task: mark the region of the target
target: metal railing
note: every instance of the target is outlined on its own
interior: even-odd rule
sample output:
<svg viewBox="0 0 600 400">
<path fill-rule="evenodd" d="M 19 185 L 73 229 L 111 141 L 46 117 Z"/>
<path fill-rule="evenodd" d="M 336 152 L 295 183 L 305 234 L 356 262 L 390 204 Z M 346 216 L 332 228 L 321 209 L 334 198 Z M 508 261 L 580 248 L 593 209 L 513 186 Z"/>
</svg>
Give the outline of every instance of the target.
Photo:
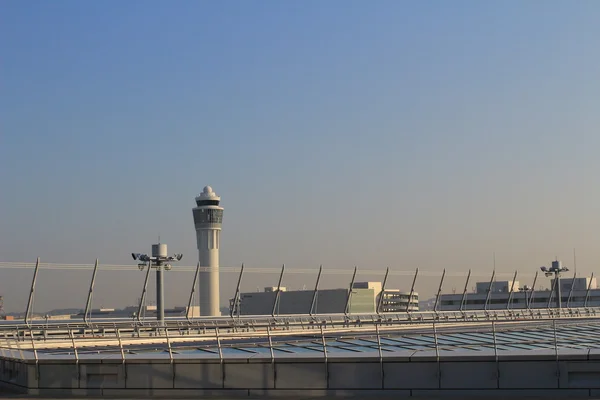
<svg viewBox="0 0 600 400">
<path fill-rule="evenodd" d="M 93 315 L 92 311 L 97 275 L 101 270 L 116 271 L 137 270 L 136 266 L 103 265 L 96 259 L 94 264 L 84 265 L 69 265 L 42 263 L 39 257 L 35 263 L 16 263 L 0 262 L 0 268 L 8 268 L 33 269 L 30 291 L 26 309 L 24 313 L 25 324 L 32 321 L 33 307 L 35 294 L 39 285 L 38 274 L 41 269 L 92 270 L 89 287 L 85 301 L 85 307 L 83 313 L 83 319 L 85 323 L 91 323 Z M 403 311 L 410 312 L 412 298 L 417 291 L 415 285 L 419 276 L 440 277 L 439 272 L 422 271 L 418 268 L 414 271 L 394 271 L 387 267 L 381 290 L 378 294 L 379 298 L 376 302 L 375 313 L 381 313 L 382 297 L 385 293 L 388 276 L 412 276 L 412 283 L 408 300 Z M 244 274 L 249 272 L 268 273 L 275 272 L 272 268 L 260 268 L 248 269 L 242 264 L 241 268 L 231 267 L 220 267 L 221 272 L 238 272 L 237 286 L 233 295 L 230 313 L 230 317 L 241 317 L 243 307 L 240 303 L 241 286 Z M 307 304 L 306 314 L 311 315 L 319 314 L 315 308 L 316 302 L 316 296 L 319 291 L 319 282 L 323 273 L 342 275 L 350 272 L 342 270 L 324 270 L 321 265 L 316 273 L 317 278 L 310 308 Z M 209 270 L 199 264 L 194 267 L 177 267 L 178 271 L 195 271 L 188 303 L 188 312 L 194 302 L 199 271 Z M 460 302 L 457 306 L 457 311 L 465 311 L 470 308 L 468 304 L 469 293 L 467 292 L 472 275 L 470 269 L 467 274 Z M 280 270 L 275 296 L 272 306 L 272 316 L 278 314 L 280 303 L 280 294 L 284 277 L 285 265 Z M 434 311 L 439 311 L 444 281 L 448 275 L 444 269 L 441 273 L 438 290 L 435 298 Z M 345 314 L 349 314 L 353 287 L 357 274 L 358 268 L 354 267 L 351 274 L 350 287 L 345 309 L 340 311 Z M 480 308 L 487 309 L 492 300 L 492 285 L 497 274 L 494 268 L 484 305 Z M 518 272 L 515 272 L 506 309 L 514 309 L 513 293 L 519 293 L 520 288 L 513 287 Z M 145 295 L 148 283 L 146 279 L 141 292 L 138 310 L 142 310 L 145 303 Z M 295 273 L 312 274 L 316 271 L 304 269 L 289 270 L 288 274 Z M 574 285 L 572 285 L 567 301 L 567 307 L 571 306 Z M 591 286 L 587 290 L 583 307 L 587 307 Z M 537 279 L 537 272 L 533 280 L 532 300 L 535 293 L 535 286 Z M 533 303 L 526 298 L 525 308 L 530 309 Z M 135 318 L 142 319 L 142 313 L 138 312 Z M 454 272 L 453 276 L 463 276 Z M 368 271 L 369 275 L 377 272 Z M 191 319 L 188 313 L 185 317 Z"/>
<path fill-rule="evenodd" d="M 270 316 L 254 316 L 199 318 L 167 318 L 164 326 L 153 319 L 142 320 L 118 319 L 87 321 L 68 320 L 62 321 L 30 320 L 26 323 L 22 322 L 0 324 L 0 332 L 15 333 L 18 337 L 34 336 L 59 336 L 66 331 L 79 331 L 93 335 L 114 332 L 117 328 L 127 332 L 150 332 L 163 328 L 173 330 L 190 330 L 216 327 L 237 332 L 249 332 L 269 326 L 289 330 L 310 330 L 323 323 L 341 328 L 349 328 L 358 329 L 382 323 L 388 326 L 399 326 L 431 323 L 432 321 L 461 323 L 489 321 L 520 321 L 553 319 L 594 318 L 600 315 L 600 307 L 558 309 L 548 308 L 536 309 L 445 311 L 413 311 L 398 313 L 360 314 L 292 315 Z"/>
<path fill-rule="evenodd" d="M 319 314 L 315 307 L 323 267 L 319 267 L 316 282 L 309 309 L 302 315 L 279 315 L 280 293 L 283 282 L 285 266 L 281 268 L 270 315 L 254 316 L 241 314 L 240 309 L 241 284 L 246 270 L 242 264 L 239 272 L 230 315 L 224 317 L 206 318 L 190 316 L 189 311 L 194 301 L 198 274 L 202 267 L 198 264 L 194 269 L 194 278 L 189 298 L 188 313 L 184 316 L 167 318 L 166 325 L 168 329 L 183 329 L 192 330 L 199 327 L 203 329 L 218 326 L 221 330 L 246 331 L 254 331 L 271 325 L 278 329 L 299 330 L 312 329 L 320 324 L 357 328 L 374 325 L 383 322 L 388 325 L 400 325 L 438 322 L 477 322 L 494 320 L 498 321 L 563 318 L 580 318 L 595 317 L 600 311 L 600 307 L 589 307 L 591 280 L 587 288 L 583 307 L 572 300 L 573 284 L 570 289 L 566 308 L 550 308 L 550 296 L 543 308 L 534 308 L 534 290 L 528 298 L 526 291 L 525 296 L 526 303 L 523 308 L 515 308 L 512 302 L 517 271 L 514 275 L 507 305 L 500 309 L 490 309 L 492 297 L 491 287 L 496 276 L 495 268 L 492 274 L 487 294 L 481 310 L 469 309 L 467 291 L 471 276 L 471 270 L 467 274 L 458 309 L 453 311 L 439 311 L 444 280 L 447 275 L 446 270 L 442 271 L 433 311 L 413 311 L 410 306 L 418 276 L 428 273 L 417 269 L 413 272 L 403 271 L 413 277 L 406 309 L 399 312 L 382 312 L 383 297 L 388 277 L 399 273 L 386 268 L 382 287 L 373 313 L 365 314 L 352 313 L 349 306 L 352 299 L 353 288 L 357 273 L 357 266 L 353 268 L 344 311 L 336 314 Z M 94 335 L 119 329 L 123 332 L 135 331 L 139 334 L 160 329 L 158 321 L 143 317 L 139 312 L 135 317 L 118 319 L 112 318 L 102 319 L 93 315 L 92 308 L 98 271 L 103 269 L 118 270 L 117 266 L 101 265 L 97 260 L 93 265 L 81 266 L 64 266 L 64 268 L 93 269 L 81 320 L 53 321 L 33 318 L 33 307 L 36 289 L 40 283 L 38 277 L 39 270 L 44 268 L 55 269 L 62 267 L 57 264 L 41 264 L 39 257 L 35 264 L 17 263 L 0 263 L 0 268 L 34 268 L 29 296 L 23 322 L 5 323 L 0 324 L 0 332 L 16 333 L 17 337 L 49 336 L 59 336 L 65 331 L 82 330 Z M 141 295 L 140 310 L 145 297 Z M 147 290 L 147 278 L 142 293 Z M 533 281 L 534 288 L 537 278 L 537 272 Z"/>
<path fill-rule="evenodd" d="M 268 324 L 255 338 L 254 342 L 247 340 L 253 338 L 230 331 L 223 333 L 218 326 L 194 333 L 175 331 L 166 328 L 156 331 L 153 336 L 139 336 L 130 333 L 125 336 L 118 327 L 111 336 L 99 337 L 87 337 L 79 331 L 69 330 L 65 338 L 58 340 L 45 339 L 31 334 L 27 340 L 23 337 L 4 334 L 0 340 L 0 358 L 11 360 L 33 360 L 37 366 L 41 360 L 59 356 L 64 360 L 64 355 L 70 355 L 75 364 L 81 363 L 90 354 L 119 354 L 124 365 L 128 354 L 146 354 L 150 360 L 157 354 L 168 354 L 170 363 L 174 362 L 180 352 L 187 350 L 201 350 L 202 355 L 213 354 L 222 363 L 228 357 L 224 353 L 225 348 L 242 348 L 252 353 L 252 349 L 268 346 L 270 362 L 275 362 L 277 358 L 275 352 L 280 345 L 287 344 L 290 332 L 278 330 Z M 369 331 L 359 332 L 353 331 L 342 337 L 326 337 L 340 331 L 336 327 L 324 322 L 319 324 L 317 329 L 303 335 L 313 337 L 303 339 L 308 344 L 319 341 L 322 349 L 322 357 L 326 363 L 334 353 L 330 354 L 329 347 L 342 346 L 349 347 L 343 341 L 349 338 L 356 339 L 367 338 L 372 342 L 373 356 L 382 364 L 391 345 L 382 343 L 382 339 L 393 337 L 409 338 L 424 337 L 432 339 L 432 344 L 423 346 L 425 348 L 412 350 L 417 354 L 421 351 L 435 351 L 436 360 L 440 362 L 441 354 L 444 350 L 470 349 L 475 345 L 493 350 L 497 362 L 501 351 L 497 338 L 498 332 L 533 332 L 528 340 L 525 335 L 517 335 L 508 343 L 505 338 L 503 344 L 512 346 L 535 345 L 554 350 L 557 361 L 562 346 L 558 334 L 562 325 L 572 330 L 578 326 L 592 327 L 600 329 L 600 321 L 568 321 L 554 319 L 547 321 L 533 321 L 533 325 L 525 327 L 511 323 L 491 320 L 482 322 L 472 329 L 467 326 L 462 327 L 462 333 L 489 334 L 489 342 L 458 344 L 441 343 L 457 331 L 457 325 L 434 321 L 427 328 L 415 327 L 406 331 L 395 331 L 382 321 L 376 322 Z M 593 343 L 587 342 L 590 348 L 600 348 L 600 338 Z M 576 340 L 571 343 L 565 340 L 564 347 L 570 349 Z M 545 329 L 550 334 L 539 336 L 539 329 Z M 234 341 L 240 338 L 246 338 L 243 343 Z M 399 344 L 398 351 L 403 350 Z"/>
<path fill-rule="evenodd" d="M 145 336 L 135 332 L 124 333 L 116 325 L 113 334 L 102 338 L 86 336 L 79 330 L 69 330 L 63 339 L 54 341 L 30 333 L 28 338 L 4 334 L 0 340 L 0 358 L 16 362 L 33 362 L 35 366 L 34 378 L 40 382 L 40 362 L 57 360 L 76 365 L 79 385 L 82 378 L 82 364 L 97 362 L 93 357 L 104 357 L 108 354 L 118 354 L 123 370 L 123 377 L 127 379 L 128 363 L 135 353 L 136 364 L 142 359 L 151 360 L 168 355 L 168 361 L 171 365 L 174 380 L 176 376 L 176 364 L 182 351 L 198 349 L 198 361 L 216 358 L 221 366 L 221 383 L 225 389 L 226 373 L 225 363 L 229 358 L 226 349 L 233 348 L 246 350 L 249 358 L 264 358 L 262 362 L 271 364 L 273 376 L 277 376 L 276 371 L 278 355 L 290 341 L 287 336 L 291 332 L 269 325 L 256 330 L 256 343 L 235 343 L 234 338 L 244 336 L 235 331 L 222 332 L 218 325 L 210 326 L 197 326 L 194 332 L 173 327 L 165 327 L 154 332 L 153 336 Z M 321 352 L 313 351 L 314 357 L 323 363 L 325 380 L 329 386 L 330 362 L 339 356 L 340 345 L 348 349 L 348 339 L 363 339 L 371 350 L 368 357 L 361 357 L 362 361 L 379 362 L 382 389 L 385 389 L 385 378 L 386 358 L 398 354 L 390 350 L 392 340 L 425 338 L 423 348 L 408 349 L 411 359 L 425 352 L 434 352 L 437 365 L 437 385 L 442 388 L 441 372 L 445 354 L 449 350 L 473 350 L 474 343 L 450 344 L 448 338 L 453 339 L 457 328 L 456 324 L 433 320 L 429 325 L 413 325 L 405 332 L 396 330 L 385 321 L 375 321 L 368 332 L 351 331 L 343 337 L 334 337 L 339 327 L 324 320 L 311 328 L 311 332 L 305 332 L 303 340 L 315 350 L 314 344 L 320 343 Z M 534 345 L 553 350 L 556 361 L 557 380 L 560 371 L 559 358 L 561 349 L 568 348 L 580 338 L 576 336 L 570 343 L 559 337 L 561 326 L 567 327 L 572 331 L 579 331 L 578 327 L 588 327 L 587 333 L 595 338 L 595 329 L 600 329 L 600 322 L 552 319 L 529 321 L 528 327 L 508 321 L 487 320 L 459 327 L 463 333 L 476 333 L 481 343 L 481 334 L 487 334 L 490 340 L 477 346 L 492 349 L 499 379 L 501 355 L 506 351 L 501 347 L 509 345 L 522 348 L 516 351 L 521 357 L 526 351 L 521 347 Z M 589 348 L 600 348 L 600 338 L 588 343 Z M 266 346 L 270 349 L 268 355 L 252 351 Z M 506 333 L 517 332 L 511 342 L 507 344 Z M 497 337 L 505 333 L 503 342 L 499 345 Z M 476 357 L 484 352 L 470 351 Z M 289 363 L 290 352 L 285 350 L 285 355 Z M 302 346 L 295 338 L 293 346 Z M 529 339 L 522 333 L 530 331 Z M 403 351 L 398 344 L 398 351 Z M 189 361 L 189 354 L 184 357 Z"/>
</svg>

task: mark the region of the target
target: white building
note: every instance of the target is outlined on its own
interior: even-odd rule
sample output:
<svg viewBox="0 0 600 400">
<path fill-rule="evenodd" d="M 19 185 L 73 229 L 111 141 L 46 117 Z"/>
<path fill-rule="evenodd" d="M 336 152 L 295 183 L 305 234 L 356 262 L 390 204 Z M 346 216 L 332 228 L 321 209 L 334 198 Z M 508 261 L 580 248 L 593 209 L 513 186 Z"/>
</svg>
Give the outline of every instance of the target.
<svg viewBox="0 0 600 400">
<path fill-rule="evenodd" d="M 234 299 L 230 300 L 230 310 L 237 315 L 269 315 L 273 312 L 277 315 L 304 314 L 331 314 L 344 313 L 347 305 L 349 314 L 358 314 L 375 313 L 379 305 L 381 312 L 405 312 L 408 306 L 411 311 L 418 311 L 418 293 L 414 292 L 409 304 L 410 293 L 396 290 L 385 290 L 381 305 L 379 301 L 382 287 L 381 282 L 356 282 L 350 294 L 348 289 L 319 289 L 315 295 L 315 290 L 305 290 L 289 291 L 282 286 L 277 299 L 277 287 L 266 287 L 263 292 L 240 293 L 239 305 L 235 304 Z"/>
<path fill-rule="evenodd" d="M 521 287 L 516 280 L 513 286 L 511 281 L 495 282 L 492 286 L 492 291 L 488 294 L 489 281 L 476 283 L 476 293 L 466 293 L 444 294 L 440 295 L 438 310 L 443 311 L 461 310 L 506 309 L 543 308 L 556 307 L 556 292 L 550 289 L 533 291 L 529 288 Z M 600 306 L 600 290 L 597 286 L 596 278 L 560 278 L 561 298 L 561 307 L 569 307 Z M 552 278 L 551 287 L 556 287 Z M 511 294 L 510 287 L 514 287 Z"/>
</svg>

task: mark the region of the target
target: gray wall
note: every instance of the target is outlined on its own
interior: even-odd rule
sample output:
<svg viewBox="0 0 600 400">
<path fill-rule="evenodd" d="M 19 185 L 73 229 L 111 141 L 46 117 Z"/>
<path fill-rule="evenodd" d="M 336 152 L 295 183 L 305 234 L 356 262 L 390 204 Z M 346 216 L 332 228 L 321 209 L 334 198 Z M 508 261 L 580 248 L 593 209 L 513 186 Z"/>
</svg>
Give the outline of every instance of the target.
<svg viewBox="0 0 600 400">
<path fill-rule="evenodd" d="M 374 289 L 354 289 L 350 300 L 349 311 L 351 314 L 370 313 L 374 313 L 376 305 L 375 304 L 376 297 L 375 294 Z"/>
<path fill-rule="evenodd" d="M 153 396 L 158 397 L 216 395 L 239 397 L 268 395 L 273 396 L 294 394 L 303 395 L 370 394 L 374 397 L 389 396 L 397 397 L 446 395 L 469 396 L 500 395 L 504 397 L 518 396 L 600 397 L 600 361 L 586 352 L 576 353 L 556 359 L 552 354 L 513 355 L 496 361 L 491 356 L 468 357 L 453 356 L 443 357 L 439 363 L 429 352 L 418 356 L 411 356 L 412 352 L 407 352 L 405 356 L 386 359 L 381 363 L 377 357 L 349 359 L 332 357 L 327 361 L 322 358 L 302 357 L 275 360 L 247 358 L 214 360 L 175 359 L 173 363 L 168 360 L 131 360 L 123 365 L 119 360 L 83 361 L 76 365 L 73 360 L 52 363 L 41 361 L 37 371 L 35 363 L 6 360 L 0 361 L 0 381 L 3 386 L 35 394 L 64 397 L 92 395 L 115 396 Z"/>
<path fill-rule="evenodd" d="M 275 313 L 279 315 L 296 314 L 309 314 L 314 291 L 312 290 L 300 290 L 298 291 L 281 291 L 277 308 Z M 240 310 L 241 315 L 270 315 L 272 311 L 274 301 L 276 296 L 276 292 L 257 292 L 253 293 L 241 293 Z M 348 294 L 348 289 L 326 289 L 318 291 L 316 300 L 314 312 L 320 314 L 327 314 L 344 313 Z M 373 313 L 375 310 L 375 295 L 373 289 L 353 289 L 350 306 L 350 313 Z"/>
<path fill-rule="evenodd" d="M 556 307 L 556 298 L 552 291 L 535 291 L 533 294 L 533 301 L 531 301 L 531 293 L 527 294 L 531 308 L 547 308 L 549 296 L 553 296 L 550 305 L 551 308 Z M 462 297 L 462 294 L 444 294 L 440 296 L 439 311 L 446 311 L 459 310 Z M 487 294 L 473 293 L 467 293 L 465 300 L 464 310 L 483 310 L 485 306 L 485 301 Z M 491 310 L 498 309 L 506 309 L 508 304 L 509 293 L 492 293 L 487 308 Z M 584 307 L 587 291 L 572 290 L 569 307 Z M 524 309 L 528 306 L 525 297 L 525 293 L 521 292 L 515 292 L 513 293 L 510 309 Z M 596 307 L 600 306 L 600 290 L 591 290 L 588 298 L 587 307 Z M 562 292 L 562 306 L 566 308 L 569 295 L 569 290 Z"/>
</svg>

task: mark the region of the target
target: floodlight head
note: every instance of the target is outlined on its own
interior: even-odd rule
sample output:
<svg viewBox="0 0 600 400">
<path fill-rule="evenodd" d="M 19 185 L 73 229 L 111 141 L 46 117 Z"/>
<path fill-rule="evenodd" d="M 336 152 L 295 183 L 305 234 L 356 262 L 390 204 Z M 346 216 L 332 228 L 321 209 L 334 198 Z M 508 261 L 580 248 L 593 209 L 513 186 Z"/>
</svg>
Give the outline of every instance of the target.
<svg viewBox="0 0 600 400">
<path fill-rule="evenodd" d="M 167 270 L 168 271 L 172 269 L 172 266 L 170 264 L 166 264 L 164 267 L 166 271 Z"/>
<path fill-rule="evenodd" d="M 146 264 L 141 263 L 139 264 L 138 265 L 139 270 L 143 270 L 145 268 Z"/>
<path fill-rule="evenodd" d="M 179 261 L 182 259 L 183 255 L 184 254 L 179 253 L 181 254 L 175 254 L 174 256 L 178 262 Z"/>
<path fill-rule="evenodd" d="M 547 272 L 545 273 L 546 277 L 549 277 L 553 275 L 551 272 Z"/>
<path fill-rule="evenodd" d="M 565 271 L 565 272 L 570 270 L 566 267 L 562 267 L 564 268 L 559 269 L 559 271 Z"/>
<path fill-rule="evenodd" d="M 135 260 L 137 260 L 140 255 L 139 253 L 131 253 L 132 258 Z"/>
<path fill-rule="evenodd" d="M 547 270 L 547 267 L 543 266 L 539 268 L 542 270 L 540 271 L 547 272 L 548 268 Z"/>
</svg>

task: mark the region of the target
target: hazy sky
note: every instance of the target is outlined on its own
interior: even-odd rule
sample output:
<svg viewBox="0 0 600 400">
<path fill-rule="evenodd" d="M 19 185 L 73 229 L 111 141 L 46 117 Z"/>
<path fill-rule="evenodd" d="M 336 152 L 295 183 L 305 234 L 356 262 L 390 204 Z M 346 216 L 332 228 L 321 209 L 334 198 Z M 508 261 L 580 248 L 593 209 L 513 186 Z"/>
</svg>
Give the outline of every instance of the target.
<svg viewBox="0 0 600 400">
<path fill-rule="evenodd" d="M 220 265 L 278 268 L 353 268 L 382 272 L 386 265 L 396 271 L 421 270 L 490 273 L 495 250 L 498 270 L 532 272 L 557 256 L 570 266 L 574 247 L 580 273 L 600 272 L 599 228 L 600 114 L 600 3 L 596 1 L 301 1 L 26 1 L 6 0 L 0 7 L 0 261 L 78 263 L 131 264 L 130 251 L 148 251 L 159 234 L 172 252 L 184 252 L 184 266 L 197 262 L 191 208 L 203 185 L 211 184 L 225 207 Z M 82 306 L 90 271 L 72 273 L 44 270 L 35 307 Z M 136 301 L 144 275 L 137 272 L 106 272 L 101 278 L 96 304 L 118 307 Z M 0 290 L 8 310 L 24 308 L 31 272 L 0 269 Z M 191 272 L 168 274 L 169 306 L 186 302 Z M 249 275 L 242 290 L 277 284 L 277 274 Z M 284 284 L 293 288 L 314 284 L 314 275 L 288 275 Z M 231 297 L 236 275 L 223 273 L 222 300 Z M 346 286 L 350 276 L 330 276 L 326 286 Z M 428 296 L 436 284 L 428 277 L 417 284 Z M 411 278 L 394 277 L 393 286 L 408 290 Z"/>
</svg>

